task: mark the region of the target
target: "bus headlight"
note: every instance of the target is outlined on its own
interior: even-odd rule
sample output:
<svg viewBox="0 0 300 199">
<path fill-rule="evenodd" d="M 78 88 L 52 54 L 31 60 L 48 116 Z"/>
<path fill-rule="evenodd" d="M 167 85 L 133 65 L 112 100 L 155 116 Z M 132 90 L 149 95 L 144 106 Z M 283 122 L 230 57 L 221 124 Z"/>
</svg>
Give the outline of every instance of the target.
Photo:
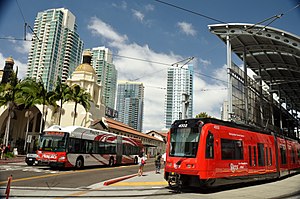
<svg viewBox="0 0 300 199">
<path fill-rule="evenodd" d="M 62 156 L 58 158 L 58 161 L 62 161 L 66 160 L 66 157 L 64 156 Z"/>
</svg>

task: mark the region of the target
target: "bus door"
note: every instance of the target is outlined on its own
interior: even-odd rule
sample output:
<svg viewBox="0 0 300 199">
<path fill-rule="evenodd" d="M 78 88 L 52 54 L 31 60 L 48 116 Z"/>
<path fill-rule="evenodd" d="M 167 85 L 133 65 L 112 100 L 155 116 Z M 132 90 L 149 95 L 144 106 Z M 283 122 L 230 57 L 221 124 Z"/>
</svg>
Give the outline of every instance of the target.
<svg viewBox="0 0 300 199">
<path fill-rule="evenodd" d="M 116 152 L 116 162 L 117 164 L 121 164 L 122 162 L 123 147 L 122 146 L 122 136 L 117 135 L 119 136 L 117 136 Z"/>
</svg>

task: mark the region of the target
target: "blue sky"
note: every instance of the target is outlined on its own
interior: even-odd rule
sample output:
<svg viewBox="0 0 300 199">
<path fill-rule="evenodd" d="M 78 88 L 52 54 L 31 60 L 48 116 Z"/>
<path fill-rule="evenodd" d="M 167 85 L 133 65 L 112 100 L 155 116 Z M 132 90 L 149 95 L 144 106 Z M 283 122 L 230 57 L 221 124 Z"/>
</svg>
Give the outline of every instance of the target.
<svg viewBox="0 0 300 199">
<path fill-rule="evenodd" d="M 75 16 L 79 34 L 84 43 L 86 48 L 105 46 L 111 49 L 114 55 L 114 62 L 119 72 L 119 80 L 135 80 L 145 83 L 145 98 L 144 131 L 164 128 L 164 102 L 166 90 L 162 89 L 166 87 L 166 76 L 167 66 L 163 64 L 157 64 L 125 58 L 120 56 L 131 57 L 156 62 L 160 62 L 169 65 L 192 56 L 196 58 L 192 62 L 197 73 L 194 77 L 194 116 L 200 112 L 206 112 L 211 115 L 219 118 L 221 105 L 226 96 L 225 84 L 221 81 L 217 81 L 209 76 L 226 81 L 226 47 L 217 37 L 209 32 L 208 25 L 219 22 L 169 6 L 154 0 L 68 0 L 5 0 L 0 2 L 0 62 L 4 67 L 4 60 L 9 56 L 13 57 L 20 71 L 19 77 L 23 78 L 26 70 L 28 52 L 30 45 L 30 41 L 10 40 L 4 38 L 13 38 L 20 39 L 24 38 L 24 20 L 33 28 L 35 18 L 38 12 L 48 9 L 63 7 L 70 10 Z M 300 8 L 292 9 L 300 2 L 296 0 L 254 0 L 250 1 L 232 0 L 163 0 L 163 1 L 210 17 L 228 23 L 256 23 L 272 16 L 284 13 L 282 17 L 273 22 L 270 26 L 298 35 L 300 31 Z M 27 28 L 27 38 L 30 38 L 31 32 Z M 235 63 L 239 64 L 242 62 L 235 57 Z M 18 4 L 23 14 L 24 19 L 19 9 Z"/>
</svg>

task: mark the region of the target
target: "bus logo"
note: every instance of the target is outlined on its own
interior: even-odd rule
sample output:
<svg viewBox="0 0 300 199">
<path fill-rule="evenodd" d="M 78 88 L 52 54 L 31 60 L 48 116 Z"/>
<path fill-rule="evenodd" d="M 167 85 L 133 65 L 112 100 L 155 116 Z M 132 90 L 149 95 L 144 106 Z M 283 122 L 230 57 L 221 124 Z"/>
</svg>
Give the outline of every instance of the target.
<svg viewBox="0 0 300 199">
<path fill-rule="evenodd" d="M 184 128 L 188 126 L 188 124 L 180 124 L 179 123 L 178 128 Z"/>
</svg>

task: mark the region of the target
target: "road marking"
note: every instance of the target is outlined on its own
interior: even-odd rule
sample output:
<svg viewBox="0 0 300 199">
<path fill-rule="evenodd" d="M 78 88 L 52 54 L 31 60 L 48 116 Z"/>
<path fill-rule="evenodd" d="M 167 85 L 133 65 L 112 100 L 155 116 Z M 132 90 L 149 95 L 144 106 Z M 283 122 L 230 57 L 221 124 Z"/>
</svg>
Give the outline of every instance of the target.
<svg viewBox="0 0 300 199">
<path fill-rule="evenodd" d="M 37 176 L 22 178 L 17 179 L 13 179 L 12 182 L 17 182 L 29 180 L 44 178 L 57 176 L 61 175 L 65 175 L 74 174 L 73 172 L 62 172 L 62 173 L 46 174 L 48 175 Z M 95 169 L 79 170 L 75 170 L 74 172 L 82 173 L 95 171 L 100 170 L 110 170 L 115 169 L 114 167 L 111 167 L 107 168 L 101 168 Z M 6 182 L 8 181 L 3 181 L 1 182 L 0 180 L 0 185 L 8 183 Z"/>
<path fill-rule="evenodd" d="M 149 182 L 144 182 L 140 181 L 142 182 L 120 182 L 113 184 L 109 185 L 112 186 L 155 186 L 153 185 L 158 186 L 158 185 L 163 186 L 167 185 L 169 184 L 165 181 Z"/>
</svg>

